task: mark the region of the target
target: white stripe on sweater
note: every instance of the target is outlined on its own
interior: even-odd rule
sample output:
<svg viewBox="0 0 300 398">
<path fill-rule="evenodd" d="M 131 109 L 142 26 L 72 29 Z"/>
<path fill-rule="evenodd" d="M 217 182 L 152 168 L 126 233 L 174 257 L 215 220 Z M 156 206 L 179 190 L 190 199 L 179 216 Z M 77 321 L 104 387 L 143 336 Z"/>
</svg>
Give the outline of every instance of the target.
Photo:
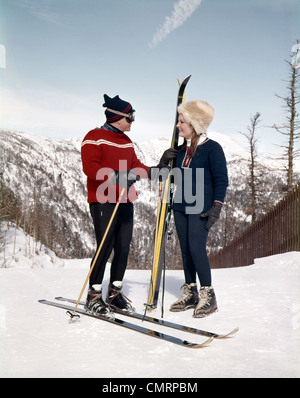
<svg viewBox="0 0 300 398">
<path fill-rule="evenodd" d="M 133 148 L 133 143 L 124 144 L 120 144 L 102 139 L 101 139 L 97 141 L 91 140 L 86 140 L 82 142 L 81 147 L 82 147 L 87 144 L 96 145 L 98 146 L 103 145 L 107 145 L 115 147 L 124 149 L 127 148 Z"/>
</svg>

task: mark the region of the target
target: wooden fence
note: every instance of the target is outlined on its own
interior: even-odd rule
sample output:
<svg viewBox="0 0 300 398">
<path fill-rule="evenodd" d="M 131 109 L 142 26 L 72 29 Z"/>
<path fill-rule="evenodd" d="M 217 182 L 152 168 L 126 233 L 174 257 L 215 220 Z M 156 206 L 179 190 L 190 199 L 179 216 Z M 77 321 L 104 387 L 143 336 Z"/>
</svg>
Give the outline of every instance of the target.
<svg viewBox="0 0 300 398">
<path fill-rule="evenodd" d="M 215 254 L 209 256 L 210 262 L 212 268 L 222 268 L 244 266 L 253 264 L 255 258 L 263 257 L 292 251 L 300 251 L 300 182 L 296 187 L 269 212 L 258 220 L 237 237 L 228 245 Z"/>
</svg>

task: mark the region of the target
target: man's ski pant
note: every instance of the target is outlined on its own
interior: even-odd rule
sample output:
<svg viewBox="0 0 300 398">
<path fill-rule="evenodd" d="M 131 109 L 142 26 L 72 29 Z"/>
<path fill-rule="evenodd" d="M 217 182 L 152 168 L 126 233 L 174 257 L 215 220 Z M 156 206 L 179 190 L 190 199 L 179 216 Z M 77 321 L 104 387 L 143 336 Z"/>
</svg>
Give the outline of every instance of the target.
<svg viewBox="0 0 300 398">
<path fill-rule="evenodd" d="M 133 203 L 120 203 L 116 214 L 112 223 L 104 244 L 99 255 L 90 278 L 90 287 L 94 284 L 102 284 L 105 270 L 106 264 L 113 250 L 115 250 L 111 264 L 110 279 L 110 283 L 117 281 L 122 281 L 126 270 L 129 252 L 130 244 L 132 238 L 133 224 Z M 90 204 L 90 211 L 93 221 L 97 243 L 97 247 L 99 247 L 116 204 L 114 203 L 99 203 L 95 202 Z"/>
<path fill-rule="evenodd" d="M 186 214 L 180 211 L 174 211 L 174 216 L 176 228 L 181 248 L 184 272 L 185 276 L 185 282 L 188 284 L 196 282 L 196 274 L 198 276 L 201 286 L 211 286 L 211 271 L 207 253 L 206 243 L 207 243 L 208 232 L 204 227 L 208 220 L 200 218 L 200 214 Z"/>
</svg>

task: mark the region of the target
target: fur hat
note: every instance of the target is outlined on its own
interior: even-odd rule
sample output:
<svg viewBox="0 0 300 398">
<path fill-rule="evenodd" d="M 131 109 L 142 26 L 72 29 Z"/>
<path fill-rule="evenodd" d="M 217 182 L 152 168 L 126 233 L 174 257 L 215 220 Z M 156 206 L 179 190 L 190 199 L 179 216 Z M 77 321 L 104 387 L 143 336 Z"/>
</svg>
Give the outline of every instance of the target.
<svg viewBox="0 0 300 398">
<path fill-rule="evenodd" d="M 178 113 L 183 115 L 186 122 L 192 125 L 197 135 L 205 134 L 208 127 L 212 121 L 214 116 L 214 109 L 211 105 L 206 102 L 198 99 L 192 101 L 184 103 L 178 106 Z"/>
<path fill-rule="evenodd" d="M 112 123 L 117 121 L 129 114 L 134 113 L 134 110 L 129 102 L 120 99 L 118 95 L 113 98 L 110 97 L 106 94 L 104 94 L 104 98 L 105 102 L 104 101 L 103 107 L 106 107 L 105 113 L 107 120 L 107 122 Z"/>
</svg>

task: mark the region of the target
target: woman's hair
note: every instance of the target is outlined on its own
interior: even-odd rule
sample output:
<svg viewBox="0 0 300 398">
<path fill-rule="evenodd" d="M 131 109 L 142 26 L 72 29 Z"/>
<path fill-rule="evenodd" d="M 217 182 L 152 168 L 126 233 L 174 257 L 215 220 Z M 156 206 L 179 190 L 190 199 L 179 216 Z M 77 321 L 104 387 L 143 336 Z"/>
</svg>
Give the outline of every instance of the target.
<svg viewBox="0 0 300 398">
<path fill-rule="evenodd" d="M 197 147 L 199 140 L 200 136 L 198 135 L 197 134 L 192 126 L 191 126 L 193 130 L 190 148 L 189 151 L 189 155 L 192 159 L 194 157 L 197 149 Z M 185 138 L 183 143 L 182 150 L 185 151 L 187 146 L 187 142 Z"/>
</svg>

